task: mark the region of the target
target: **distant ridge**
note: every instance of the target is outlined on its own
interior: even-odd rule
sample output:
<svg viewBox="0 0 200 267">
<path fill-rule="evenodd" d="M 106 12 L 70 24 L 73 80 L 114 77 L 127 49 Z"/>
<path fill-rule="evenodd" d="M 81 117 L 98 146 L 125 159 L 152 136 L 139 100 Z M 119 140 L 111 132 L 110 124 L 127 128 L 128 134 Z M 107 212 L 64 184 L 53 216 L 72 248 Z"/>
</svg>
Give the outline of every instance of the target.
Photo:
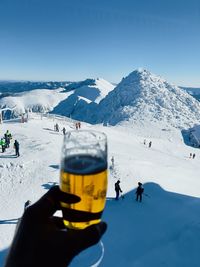
<svg viewBox="0 0 200 267">
<path fill-rule="evenodd" d="M 146 69 L 138 68 L 122 79 L 120 83 L 116 86 L 101 78 L 93 79 L 87 79 L 83 81 L 63 84 L 63 87 L 58 88 L 30 90 L 26 92 L 16 93 L 0 94 L 0 108 L 17 106 L 16 108 L 9 116 L 18 116 L 22 113 L 27 111 L 48 112 L 69 117 L 78 120 L 87 122 L 93 124 L 103 123 L 105 125 L 114 125 L 126 123 L 133 126 L 137 123 L 143 125 L 149 123 L 158 123 L 179 128 L 191 127 L 195 124 L 198 124 L 200 120 L 200 102 L 190 95 L 188 90 L 171 84 L 161 77 L 152 73 Z M 54 82 L 45 84 L 48 86 L 59 86 Z M 5 112 L 4 116 L 8 115 Z"/>
</svg>

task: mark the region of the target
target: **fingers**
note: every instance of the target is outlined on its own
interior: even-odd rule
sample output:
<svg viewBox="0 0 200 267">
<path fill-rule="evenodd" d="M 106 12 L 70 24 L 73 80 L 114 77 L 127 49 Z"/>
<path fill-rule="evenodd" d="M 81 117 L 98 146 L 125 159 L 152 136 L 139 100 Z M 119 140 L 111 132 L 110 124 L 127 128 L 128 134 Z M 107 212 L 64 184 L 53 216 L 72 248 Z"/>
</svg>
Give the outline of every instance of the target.
<svg viewBox="0 0 200 267">
<path fill-rule="evenodd" d="M 89 247 L 98 243 L 102 236 L 105 232 L 107 228 L 107 224 L 105 222 L 101 222 L 101 223 L 90 226 L 83 230 L 70 230 L 67 232 L 68 236 L 68 237 L 73 241 L 70 243 L 74 245 L 70 248 L 73 248 L 74 252 L 74 255 L 76 255 L 82 251 L 83 250 Z M 74 241 L 75 239 L 75 243 Z"/>
<path fill-rule="evenodd" d="M 68 203 L 76 203 L 80 201 L 80 198 L 77 196 L 69 194 L 62 192 L 59 188 L 59 186 L 54 186 L 50 188 L 50 189 L 47 193 L 40 198 L 37 202 L 26 209 L 25 213 L 28 213 L 31 217 L 36 219 L 38 218 L 42 219 L 43 218 L 45 219 L 53 215 L 56 211 L 61 209 L 60 205 L 60 201 L 62 201 Z"/>
<path fill-rule="evenodd" d="M 66 229 L 66 227 L 63 221 L 63 218 L 61 217 L 54 216 L 50 218 L 50 219 L 54 226 L 55 225 L 58 229 L 63 230 L 61 229 Z"/>
</svg>

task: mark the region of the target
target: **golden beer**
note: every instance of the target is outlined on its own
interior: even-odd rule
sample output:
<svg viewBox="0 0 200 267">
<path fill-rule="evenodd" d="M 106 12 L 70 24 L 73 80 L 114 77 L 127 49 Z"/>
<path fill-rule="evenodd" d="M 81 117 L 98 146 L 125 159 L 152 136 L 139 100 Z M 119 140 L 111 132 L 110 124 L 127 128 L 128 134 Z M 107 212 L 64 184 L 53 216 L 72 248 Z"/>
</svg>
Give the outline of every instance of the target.
<svg viewBox="0 0 200 267">
<path fill-rule="evenodd" d="M 95 156 L 96 155 L 80 154 L 67 156 L 62 159 L 61 165 L 60 180 L 60 187 L 61 191 L 79 196 L 81 198 L 80 202 L 73 204 L 69 204 L 61 202 L 64 224 L 69 228 L 76 229 L 84 229 L 90 225 L 95 224 L 100 222 L 102 213 L 104 209 L 106 199 L 107 185 L 107 158 Z"/>
</svg>

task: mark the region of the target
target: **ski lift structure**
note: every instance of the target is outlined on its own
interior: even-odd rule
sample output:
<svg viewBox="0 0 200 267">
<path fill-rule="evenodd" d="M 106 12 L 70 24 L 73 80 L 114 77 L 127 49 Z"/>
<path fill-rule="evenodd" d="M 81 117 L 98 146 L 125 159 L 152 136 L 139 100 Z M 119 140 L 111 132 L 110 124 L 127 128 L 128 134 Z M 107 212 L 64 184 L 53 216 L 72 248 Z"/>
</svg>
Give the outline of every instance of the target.
<svg viewBox="0 0 200 267">
<path fill-rule="evenodd" d="M 10 108 L 8 107 L 0 109 L 0 124 L 4 123 L 3 122 L 3 112 L 9 110 L 11 111 L 15 109 L 17 107 L 15 106 L 12 108 Z"/>
</svg>

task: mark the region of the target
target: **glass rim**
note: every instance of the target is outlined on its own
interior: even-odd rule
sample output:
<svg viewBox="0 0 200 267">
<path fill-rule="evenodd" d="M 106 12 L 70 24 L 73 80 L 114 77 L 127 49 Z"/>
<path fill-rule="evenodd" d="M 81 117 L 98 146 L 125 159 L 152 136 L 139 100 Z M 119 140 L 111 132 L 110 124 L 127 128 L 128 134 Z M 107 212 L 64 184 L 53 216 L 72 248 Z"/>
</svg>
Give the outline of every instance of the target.
<svg viewBox="0 0 200 267">
<path fill-rule="evenodd" d="M 65 137 L 65 139 L 69 132 L 70 133 L 76 133 L 76 134 L 85 132 L 88 133 L 95 133 L 93 134 L 97 133 L 98 135 L 104 137 L 100 140 L 105 140 L 103 139 L 107 140 L 107 136 L 104 132 L 96 130 L 81 129 L 79 130 L 72 130 L 66 131 L 66 133 L 64 137 Z"/>
</svg>

